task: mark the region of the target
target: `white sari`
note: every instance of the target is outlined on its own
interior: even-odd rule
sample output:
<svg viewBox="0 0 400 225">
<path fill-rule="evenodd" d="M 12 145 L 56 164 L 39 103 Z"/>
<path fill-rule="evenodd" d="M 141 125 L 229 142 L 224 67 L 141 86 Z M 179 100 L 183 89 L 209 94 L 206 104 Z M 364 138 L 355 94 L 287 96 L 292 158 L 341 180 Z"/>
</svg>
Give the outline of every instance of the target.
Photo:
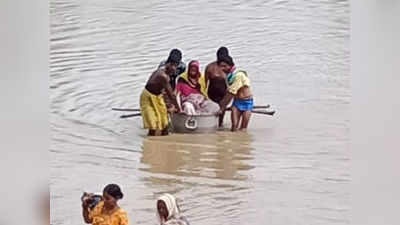
<svg viewBox="0 0 400 225">
<path fill-rule="evenodd" d="M 186 218 L 180 214 L 180 211 L 177 204 L 176 200 L 174 196 L 170 194 L 164 194 L 157 199 L 160 200 L 164 202 L 167 208 L 168 212 L 168 216 L 166 221 L 161 221 L 160 215 L 159 214 L 157 209 L 157 217 L 159 221 L 160 225 L 189 225 L 189 224 Z"/>
</svg>

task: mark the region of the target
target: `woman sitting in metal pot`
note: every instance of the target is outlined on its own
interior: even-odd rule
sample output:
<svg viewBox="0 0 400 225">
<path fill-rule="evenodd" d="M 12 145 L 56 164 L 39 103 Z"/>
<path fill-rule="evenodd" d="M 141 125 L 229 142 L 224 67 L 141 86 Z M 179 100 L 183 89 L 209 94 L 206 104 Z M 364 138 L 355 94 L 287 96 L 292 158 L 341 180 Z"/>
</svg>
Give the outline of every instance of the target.
<svg viewBox="0 0 400 225">
<path fill-rule="evenodd" d="M 181 74 L 177 82 L 176 88 L 177 96 L 180 96 L 182 111 L 188 115 L 205 115 L 216 114 L 219 110 L 219 105 L 208 99 L 207 94 L 207 86 L 204 74 L 200 72 L 200 65 L 198 61 L 192 60 L 188 65 L 188 71 Z"/>
</svg>

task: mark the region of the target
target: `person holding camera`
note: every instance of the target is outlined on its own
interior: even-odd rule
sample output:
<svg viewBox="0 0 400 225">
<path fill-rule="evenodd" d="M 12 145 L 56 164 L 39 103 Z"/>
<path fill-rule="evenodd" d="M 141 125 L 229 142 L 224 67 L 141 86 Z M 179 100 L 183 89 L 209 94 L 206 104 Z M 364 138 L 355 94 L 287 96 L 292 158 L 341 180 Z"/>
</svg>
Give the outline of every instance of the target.
<svg viewBox="0 0 400 225">
<path fill-rule="evenodd" d="M 108 184 L 103 190 L 103 195 L 99 197 L 95 195 L 91 194 L 84 193 L 82 197 L 82 212 L 84 220 L 86 223 L 94 225 L 128 225 L 129 223 L 127 213 L 118 206 L 117 201 L 123 198 L 123 194 L 119 186 L 115 184 Z"/>
</svg>

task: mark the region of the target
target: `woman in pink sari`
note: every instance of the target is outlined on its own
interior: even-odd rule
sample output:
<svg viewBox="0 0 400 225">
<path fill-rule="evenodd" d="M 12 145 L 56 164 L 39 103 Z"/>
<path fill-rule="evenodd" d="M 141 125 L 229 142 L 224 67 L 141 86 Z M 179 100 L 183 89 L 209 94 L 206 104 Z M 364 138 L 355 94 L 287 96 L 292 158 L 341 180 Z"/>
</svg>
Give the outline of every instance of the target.
<svg viewBox="0 0 400 225">
<path fill-rule="evenodd" d="M 181 96 L 182 109 L 187 115 L 216 114 L 219 110 L 219 105 L 215 103 L 207 98 L 207 87 L 204 75 L 200 71 L 200 65 L 198 61 L 194 60 L 188 64 L 188 69 L 186 73 L 181 74 L 178 80 L 176 87 L 177 94 Z"/>
</svg>

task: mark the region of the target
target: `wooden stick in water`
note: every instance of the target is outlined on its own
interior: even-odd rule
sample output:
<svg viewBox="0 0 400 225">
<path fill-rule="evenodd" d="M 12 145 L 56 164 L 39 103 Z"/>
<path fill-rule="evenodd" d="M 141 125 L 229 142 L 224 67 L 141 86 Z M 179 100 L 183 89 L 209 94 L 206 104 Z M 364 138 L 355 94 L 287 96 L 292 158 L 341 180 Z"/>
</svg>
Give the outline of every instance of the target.
<svg viewBox="0 0 400 225">
<path fill-rule="evenodd" d="M 261 114 L 263 114 L 273 116 L 275 113 L 275 111 L 262 111 L 252 110 L 252 113 Z M 129 114 L 120 116 L 121 119 L 128 118 L 132 117 L 141 116 L 141 113 L 137 113 L 133 114 Z"/>
<path fill-rule="evenodd" d="M 120 118 L 126 118 L 138 116 L 141 116 L 141 113 L 137 113 L 133 114 L 121 115 Z"/>
<path fill-rule="evenodd" d="M 260 114 L 269 115 L 273 116 L 275 113 L 275 111 L 268 111 L 252 110 L 252 113 Z M 140 109 L 126 109 L 116 108 L 112 108 L 112 110 L 119 111 L 129 111 L 140 112 Z M 141 113 L 136 113 L 132 114 L 129 114 L 120 116 L 120 118 L 128 118 L 132 117 L 141 116 Z M 268 105 L 266 106 L 261 106 L 253 107 L 256 109 L 265 108 L 269 108 L 270 106 Z M 231 109 L 230 107 L 225 110 L 227 111 L 231 111 Z"/>
<path fill-rule="evenodd" d="M 264 111 L 256 110 L 252 110 L 252 113 L 261 114 L 269 115 L 273 116 L 275 113 L 275 111 Z M 225 110 L 227 111 L 231 111 L 231 108 L 230 107 Z"/>
<path fill-rule="evenodd" d="M 112 110 L 116 111 L 120 111 L 135 112 L 140 112 L 140 109 L 124 108 L 112 108 Z M 265 109 L 270 107 L 269 103 L 268 105 L 262 106 L 255 106 L 252 108 L 257 109 L 262 109 L 266 108 Z"/>
<path fill-rule="evenodd" d="M 252 108 L 257 109 L 261 109 L 266 108 L 264 109 L 269 108 L 270 108 L 270 107 L 269 103 L 268 105 L 262 106 L 255 106 Z"/>
<path fill-rule="evenodd" d="M 261 114 L 269 115 L 273 116 L 275 113 L 275 111 L 262 111 L 252 110 L 252 113 Z"/>
<path fill-rule="evenodd" d="M 140 109 L 136 109 L 122 108 L 112 108 L 112 110 L 117 111 L 131 111 L 136 112 L 140 111 Z"/>
</svg>

